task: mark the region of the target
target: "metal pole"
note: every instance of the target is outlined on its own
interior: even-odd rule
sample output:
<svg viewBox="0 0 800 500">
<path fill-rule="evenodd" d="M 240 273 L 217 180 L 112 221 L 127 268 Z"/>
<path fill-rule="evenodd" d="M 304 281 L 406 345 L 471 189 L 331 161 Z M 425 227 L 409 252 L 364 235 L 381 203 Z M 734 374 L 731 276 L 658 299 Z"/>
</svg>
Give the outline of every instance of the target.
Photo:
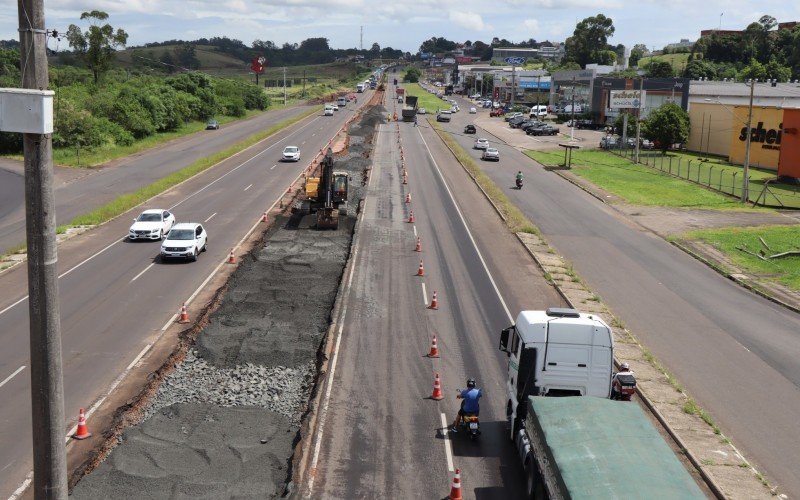
<svg viewBox="0 0 800 500">
<path fill-rule="evenodd" d="M 284 67 L 283 70 L 283 78 L 284 98 L 284 105 L 288 104 L 287 103 L 287 98 L 286 79 L 286 67 Z"/>
<path fill-rule="evenodd" d="M 510 104 L 512 108 L 513 108 L 515 100 L 515 95 L 516 91 L 515 84 L 516 86 L 515 77 L 515 65 L 512 64 L 512 76 L 511 95 Z"/>
<path fill-rule="evenodd" d="M 575 93 L 576 79 L 574 76 L 572 80 L 573 85 L 572 86 L 571 109 L 572 118 L 571 121 L 571 141 L 574 141 L 575 119 Z"/>
<path fill-rule="evenodd" d="M 65 424 L 57 261 L 55 204 L 53 189 L 52 135 L 27 133 L 23 135 L 25 180 L 26 232 L 28 255 L 28 286 L 29 300 L 32 425 L 33 435 L 34 495 L 35 499 L 67 499 L 66 449 L 64 444 Z M 43 90 L 48 87 L 48 64 L 46 54 L 47 33 L 45 26 L 43 0 L 18 0 L 22 88 Z"/>
<path fill-rule="evenodd" d="M 302 97 L 305 98 L 306 80 L 306 71 L 304 68 L 303 73 L 303 82 Z"/>
<path fill-rule="evenodd" d="M 635 162 L 639 164 L 640 156 L 640 145 L 641 137 L 640 139 L 641 125 L 641 114 L 643 102 L 643 88 L 644 80 L 643 76 L 640 80 L 640 95 L 638 111 L 637 115 L 636 132 L 635 157 Z"/>
<path fill-rule="evenodd" d="M 747 203 L 749 195 L 749 168 L 751 144 L 751 132 L 753 105 L 755 78 L 750 83 L 750 90 L 749 105 L 747 125 L 747 134 L 745 148 L 745 156 L 743 168 L 742 189 L 741 203 Z"/>
</svg>

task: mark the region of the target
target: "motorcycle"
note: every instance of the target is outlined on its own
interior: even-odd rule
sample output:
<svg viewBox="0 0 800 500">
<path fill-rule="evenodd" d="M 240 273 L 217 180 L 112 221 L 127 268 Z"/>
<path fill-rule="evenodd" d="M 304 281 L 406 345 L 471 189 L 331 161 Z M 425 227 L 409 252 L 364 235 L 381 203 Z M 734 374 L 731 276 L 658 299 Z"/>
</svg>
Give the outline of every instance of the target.
<svg viewBox="0 0 800 500">
<path fill-rule="evenodd" d="M 617 374 L 613 385 L 610 399 L 622 401 L 631 401 L 633 395 L 634 395 L 636 387 L 636 381 L 634 375 L 630 374 L 625 374 L 621 375 Z"/>
<path fill-rule="evenodd" d="M 517 189 L 521 190 L 523 186 L 523 180 L 519 178 L 517 178 L 516 181 L 516 185 Z"/>
<path fill-rule="evenodd" d="M 471 440 L 475 441 L 481 433 L 480 428 L 479 415 L 465 412 L 464 414 L 460 416 L 458 426 L 460 431 L 464 432 L 468 432 Z M 461 389 L 457 392 L 461 395 Z"/>
</svg>

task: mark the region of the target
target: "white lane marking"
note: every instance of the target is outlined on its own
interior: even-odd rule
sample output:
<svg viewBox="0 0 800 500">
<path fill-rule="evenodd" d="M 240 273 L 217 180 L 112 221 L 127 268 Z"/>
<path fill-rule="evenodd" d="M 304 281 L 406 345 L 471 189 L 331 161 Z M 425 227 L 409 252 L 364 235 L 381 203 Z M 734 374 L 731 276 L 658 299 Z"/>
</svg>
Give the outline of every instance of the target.
<svg viewBox="0 0 800 500">
<path fill-rule="evenodd" d="M 418 235 L 416 225 L 414 225 L 413 228 L 414 236 L 417 237 Z"/>
<path fill-rule="evenodd" d="M 252 183 L 250 184 L 246 187 L 245 186 L 244 191 L 246 191 L 250 189 L 253 185 Z"/>
<path fill-rule="evenodd" d="M 145 354 L 149 351 L 153 344 L 152 343 L 148 343 L 133 360 L 127 367 L 125 371 L 129 370 L 134 367 Z"/>
<path fill-rule="evenodd" d="M 30 471 L 26 476 L 25 480 L 22 483 L 11 495 L 8 500 L 18 500 L 28 488 L 32 481 L 33 477 L 33 471 Z"/>
<path fill-rule="evenodd" d="M 172 210 L 192 197 L 207 189 L 214 184 L 240 168 L 276 145 L 277 143 L 268 147 L 251 158 L 245 161 L 225 174 L 206 185 L 169 208 Z M 60 279 L 69 274 L 109 249 L 113 246 L 125 240 L 126 236 L 113 242 L 57 277 Z M 1 315 L 29 298 L 30 296 L 26 295 L 0 312 Z M 238 155 L 260 143 L 276 136 L 272 135 L 255 144 L 236 153 L 227 159 L 219 162 L 226 161 Z M 317 119 L 313 119 L 303 126 L 293 132 L 298 132 L 312 124 Z M 160 193 L 152 198 L 161 195 L 165 193 Z M 169 189 L 173 189 L 178 186 L 174 186 Z M 144 203 L 150 200 L 146 200 Z M 187 182 L 188 180 L 182 182 Z"/>
<path fill-rule="evenodd" d="M 203 222 L 207 222 L 206 223 L 211 220 L 211 219 L 217 215 L 217 212 L 216 212 L 212 214 Z"/>
<path fill-rule="evenodd" d="M 301 145 L 304 145 L 306 142 L 307 141 L 303 141 L 302 140 Z"/>
<path fill-rule="evenodd" d="M 273 169 L 278 165 L 276 164 L 271 167 L 270 168 L 271 171 Z"/>
<path fill-rule="evenodd" d="M 444 444 L 448 469 L 449 473 L 454 471 L 453 459 L 450 438 L 448 428 L 449 430 L 449 425 L 447 421 L 445 413 L 441 413 L 441 420 L 442 430 L 444 437 Z"/>
<path fill-rule="evenodd" d="M 451 190 L 447 184 L 439 167 L 431 151 L 420 130 L 418 128 L 418 133 L 438 174 L 441 181 L 446 189 L 451 201 L 457 212 L 467 234 L 492 285 L 495 292 L 503 307 L 509 322 L 513 323 L 514 319 L 511 314 L 487 265 L 465 220 L 461 210 L 456 202 Z"/>
<path fill-rule="evenodd" d="M 427 296 L 426 286 L 424 282 L 421 284 L 423 299 L 423 305 L 427 306 L 428 303 Z"/>
<path fill-rule="evenodd" d="M 130 284 L 131 283 L 136 280 L 148 270 L 154 266 L 155 264 L 156 263 L 152 263 L 149 265 L 143 270 L 130 280 Z"/>
<path fill-rule="evenodd" d="M 0 388 L 3 386 L 18 374 L 26 368 L 26 366 L 24 365 L 20 367 L 10 375 L 1 382 L 0 383 Z"/>
<path fill-rule="evenodd" d="M 317 133 L 313 133 L 311 137 L 314 137 L 316 134 Z"/>
</svg>

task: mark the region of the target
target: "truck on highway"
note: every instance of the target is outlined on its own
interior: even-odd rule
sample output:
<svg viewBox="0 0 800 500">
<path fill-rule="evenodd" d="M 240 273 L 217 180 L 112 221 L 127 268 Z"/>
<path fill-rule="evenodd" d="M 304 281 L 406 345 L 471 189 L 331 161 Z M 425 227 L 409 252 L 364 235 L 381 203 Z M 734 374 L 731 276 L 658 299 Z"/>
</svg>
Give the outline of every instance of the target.
<svg viewBox="0 0 800 500">
<path fill-rule="evenodd" d="M 413 121 L 417 113 L 418 105 L 418 96 L 407 95 L 405 98 L 405 102 L 402 109 L 402 118 L 404 122 L 409 122 Z"/>
<path fill-rule="evenodd" d="M 358 93 L 363 93 L 365 89 L 365 85 L 364 83 L 360 83 L 356 85 L 356 89 Z"/>
<path fill-rule="evenodd" d="M 521 311 L 515 324 L 501 331 L 500 350 L 508 354 L 507 414 L 510 436 L 525 468 L 528 498 L 704 498 L 694 481 L 675 456 L 670 448 L 637 405 L 610 400 L 614 349 L 613 335 L 609 326 L 599 317 L 564 308 L 551 308 L 544 311 Z"/>
</svg>

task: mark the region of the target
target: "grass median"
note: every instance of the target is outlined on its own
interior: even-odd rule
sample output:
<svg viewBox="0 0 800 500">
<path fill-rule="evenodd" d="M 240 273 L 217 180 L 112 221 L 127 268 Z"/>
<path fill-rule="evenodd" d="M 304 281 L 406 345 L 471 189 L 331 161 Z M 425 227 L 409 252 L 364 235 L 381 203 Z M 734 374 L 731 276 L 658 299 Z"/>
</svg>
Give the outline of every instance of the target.
<svg viewBox="0 0 800 500">
<path fill-rule="evenodd" d="M 409 95 L 418 97 L 418 107 L 425 108 L 427 113 L 435 114 L 440 109 L 451 109 L 451 104 L 438 97 L 434 94 L 428 92 L 419 85 L 415 83 L 405 83 L 401 85 Z"/>
<path fill-rule="evenodd" d="M 589 150 L 579 150 L 573 152 L 571 172 L 580 177 L 617 196 L 628 203 L 639 205 L 727 210 L 742 209 L 741 205 L 736 199 L 710 190 L 643 165 L 635 164 L 626 159 L 605 151 Z M 525 151 L 526 155 L 546 166 L 561 166 L 563 161 L 563 151 Z"/>
<path fill-rule="evenodd" d="M 512 232 L 524 232 L 540 235 L 539 230 L 508 198 L 502 190 L 484 172 L 466 150 L 449 134 L 442 129 L 440 125 L 432 120 L 428 120 L 432 127 L 457 158 L 487 195 L 505 218 L 507 225 Z"/>
<path fill-rule="evenodd" d="M 282 121 L 263 131 L 255 134 L 224 150 L 207 157 L 198 160 L 188 166 L 131 193 L 124 194 L 112 201 L 85 214 L 75 217 L 67 226 L 97 225 L 109 220 L 133 208 L 151 198 L 228 158 L 235 154 L 321 110 L 321 106 L 314 106 L 306 112 L 292 118 Z"/>
<path fill-rule="evenodd" d="M 692 231 L 671 239 L 677 241 L 701 241 L 712 246 L 724 254 L 736 266 L 748 273 L 758 275 L 759 279 L 778 282 L 794 290 L 800 290 L 800 256 L 794 256 L 765 260 L 738 249 L 740 248 L 756 254 L 763 251 L 766 256 L 792 250 L 800 250 L 797 226 L 762 226 L 753 228 L 732 228 Z M 763 239 L 769 248 L 764 247 L 759 238 Z"/>
</svg>

